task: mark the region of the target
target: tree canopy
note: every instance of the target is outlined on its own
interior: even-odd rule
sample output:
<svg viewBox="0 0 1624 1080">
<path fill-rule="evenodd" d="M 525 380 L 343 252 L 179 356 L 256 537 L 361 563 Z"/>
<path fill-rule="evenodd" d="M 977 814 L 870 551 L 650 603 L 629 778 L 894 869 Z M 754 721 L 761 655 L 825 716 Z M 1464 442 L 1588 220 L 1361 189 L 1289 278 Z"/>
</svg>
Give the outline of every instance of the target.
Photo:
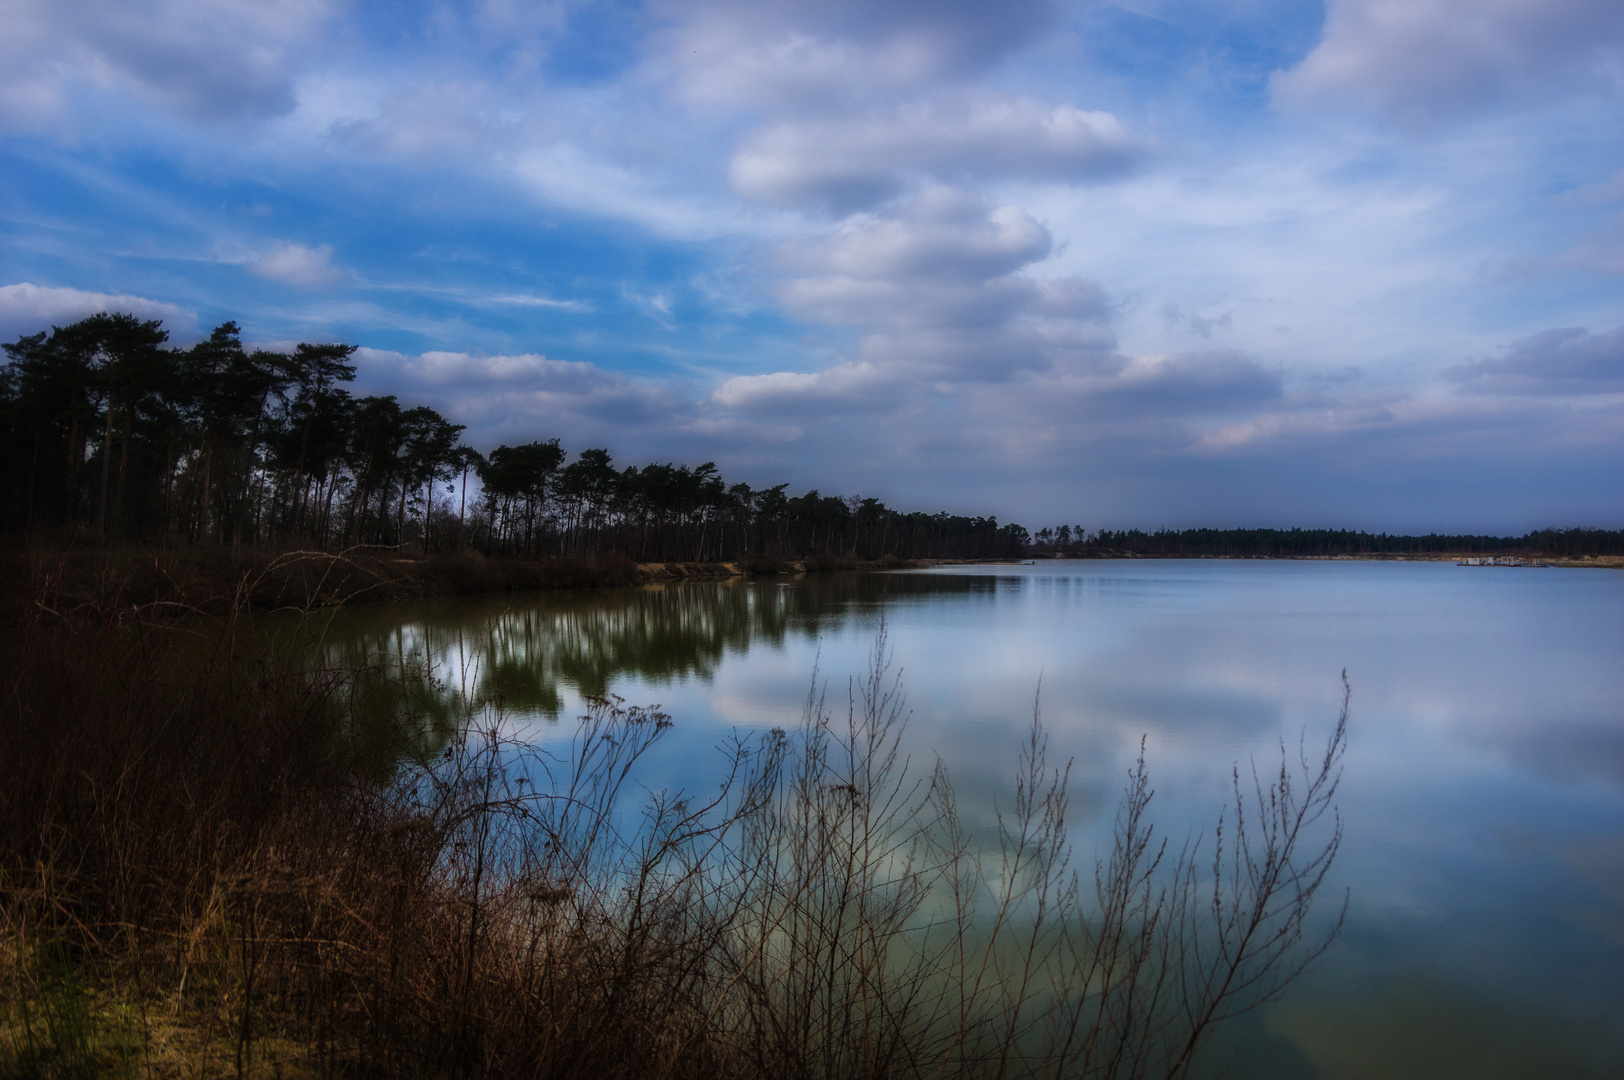
<svg viewBox="0 0 1624 1080">
<path fill-rule="evenodd" d="M 425 405 L 404 404 L 392 396 L 355 396 L 354 345 L 303 342 L 288 352 L 245 349 L 237 323 L 227 321 L 188 349 L 171 347 L 161 323 L 123 314 L 101 314 L 3 345 L 8 362 L 0 370 L 0 445 L 10 466 L 0 472 L 0 527 L 12 532 L 57 530 L 112 541 L 292 545 L 339 548 L 359 543 L 393 545 L 425 552 L 470 549 L 519 556 L 619 552 L 639 560 L 711 561 L 754 556 L 798 558 L 819 553 L 864 557 L 1008 557 L 1022 552 L 1026 531 L 988 517 L 897 512 L 874 499 L 846 498 L 727 483 L 714 463 L 618 466 L 606 448 L 585 448 L 572 459 L 556 438 L 495 447 L 485 455 L 462 441 L 464 429 Z M 480 490 L 470 506 L 469 487 L 476 477 Z"/>
</svg>

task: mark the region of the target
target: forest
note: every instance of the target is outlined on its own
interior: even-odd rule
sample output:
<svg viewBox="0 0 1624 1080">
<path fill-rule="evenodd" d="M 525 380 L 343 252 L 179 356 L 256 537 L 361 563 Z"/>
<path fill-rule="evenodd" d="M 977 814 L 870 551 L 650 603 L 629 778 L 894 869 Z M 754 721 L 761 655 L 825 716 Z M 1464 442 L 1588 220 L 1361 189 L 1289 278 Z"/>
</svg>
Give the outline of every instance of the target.
<svg viewBox="0 0 1624 1080">
<path fill-rule="evenodd" d="M 426 406 L 352 393 L 354 345 L 302 343 L 288 353 L 245 348 L 237 324 L 227 321 L 190 348 L 171 347 L 161 322 L 123 314 L 100 314 L 3 345 L 8 362 L 0 370 L 0 450 L 11 467 L 0 471 L 0 527 L 10 534 L 56 532 L 98 542 L 291 547 L 335 550 L 361 544 L 396 546 L 423 555 L 468 550 L 511 556 L 622 554 L 639 561 L 719 561 L 743 558 L 800 558 L 819 553 L 865 558 L 991 558 L 1019 556 L 1029 539 L 1024 528 L 988 517 L 898 512 L 875 499 L 843 498 L 814 491 L 791 497 L 787 483 L 761 489 L 726 482 L 713 464 L 617 466 L 606 449 L 586 448 L 572 460 L 556 438 L 494 448 L 486 456 L 463 441 L 463 428 Z"/>
<path fill-rule="evenodd" d="M 1624 555 L 1624 531 L 1588 528 L 1542 529 L 1520 536 L 1454 534 L 1403 535 L 1327 529 L 1163 529 L 1150 533 L 1139 530 L 1098 530 L 1090 533 L 1080 525 L 1041 528 L 1032 539 L 1031 551 L 1073 557 L 1109 557 L 1113 556 L 1275 558 L 1346 556 L 1476 554 L 1564 558 Z"/>
<path fill-rule="evenodd" d="M 11 535 L 53 533 L 101 543 L 321 549 L 380 544 L 420 555 L 472 551 L 501 556 L 623 555 L 640 562 L 709 562 L 806 557 L 1004 559 L 1025 555 L 1268 558 L 1473 553 L 1554 558 L 1624 555 L 1624 530 L 1546 528 L 1520 536 L 1445 534 L 1408 535 L 1325 529 L 1086 530 L 1079 524 L 1028 530 L 987 517 L 896 511 L 877 500 L 727 483 L 713 463 L 617 466 L 607 449 L 587 448 L 571 457 L 556 437 L 479 452 L 463 440 L 464 429 L 427 406 L 351 393 L 356 371 L 351 344 L 301 343 L 289 353 L 246 348 L 231 321 L 188 348 L 171 347 L 161 322 L 123 314 L 99 314 L 6 344 L 0 389 L 0 530 Z"/>
</svg>

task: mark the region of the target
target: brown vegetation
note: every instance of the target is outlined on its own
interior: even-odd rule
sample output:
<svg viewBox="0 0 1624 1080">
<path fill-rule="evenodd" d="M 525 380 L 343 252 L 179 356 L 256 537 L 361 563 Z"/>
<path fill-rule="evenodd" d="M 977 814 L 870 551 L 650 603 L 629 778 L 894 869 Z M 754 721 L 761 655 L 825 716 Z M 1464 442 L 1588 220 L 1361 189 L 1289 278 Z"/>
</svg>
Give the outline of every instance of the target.
<svg viewBox="0 0 1624 1080">
<path fill-rule="evenodd" d="M 648 577 L 624 555 L 489 559 L 474 552 L 426 557 L 403 556 L 393 548 L 352 548 L 339 553 L 186 547 L 104 549 L 82 546 L 63 549 L 0 549 L 0 601 L 30 600 L 60 611 L 82 606 L 141 607 L 147 617 L 198 612 L 222 614 L 235 607 L 304 609 L 335 604 L 401 599 L 409 597 L 636 584 Z"/>
<path fill-rule="evenodd" d="M 196 547 L 165 548 L 80 546 L 49 548 L 0 545 L 0 605 L 27 602 L 60 612 L 82 608 L 140 609 L 146 618 L 202 613 L 220 615 L 241 606 L 258 610 L 297 609 L 428 596 L 463 595 L 565 588 L 611 587 L 687 579 L 843 570 L 892 570 L 924 565 L 890 556 L 869 562 L 823 554 L 800 562 L 756 556 L 733 563 L 696 562 L 635 563 L 621 554 L 488 558 L 476 552 L 426 556 L 403 555 L 395 548 L 357 547 L 339 553 Z"/>
<path fill-rule="evenodd" d="M 0 1073 L 17 1076 L 186 1075 L 821 1077 L 1182 1076 L 1214 1023 L 1270 998 L 1328 945 L 1338 921 L 1309 921 L 1340 836 L 1332 811 L 1346 712 L 1322 754 L 1251 786 L 1236 776 L 1235 804 L 1210 846 L 1170 850 L 1149 826 L 1150 788 L 1142 760 L 1118 809 L 1114 849 L 1097 866 L 1072 867 L 1065 768 L 1052 767 L 1036 720 L 995 838 L 974 839 L 959 817 L 945 769 L 917 775 L 899 751 L 905 711 L 881 641 L 843 711 L 811 696 L 801 731 L 737 739 L 719 787 L 628 804 L 635 763 L 673 722 L 659 713 L 596 700 L 565 753 L 505 742 L 497 704 L 447 725 L 434 712 L 431 675 L 373 663 L 334 671 L 297 650 L 261 651 L 230 622 L 154 623 L 108 607 L 59 616 L 43 596 L 8 613 L 14 644 L 0 660 Z"/>
</svg>

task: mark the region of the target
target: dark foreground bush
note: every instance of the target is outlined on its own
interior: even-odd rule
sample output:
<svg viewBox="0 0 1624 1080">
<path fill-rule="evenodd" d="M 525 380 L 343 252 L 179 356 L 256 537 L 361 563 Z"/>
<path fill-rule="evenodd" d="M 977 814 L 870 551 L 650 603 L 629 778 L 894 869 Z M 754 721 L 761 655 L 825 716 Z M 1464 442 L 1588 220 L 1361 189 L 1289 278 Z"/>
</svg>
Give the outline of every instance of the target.
<svg viewBox="0 0 1624 1080">
<path fill-rule="evenodd" d="M 899 750 L 904 713 L 880 637 L 871 668 L 839 715 L 810 698 L 802 729 L 735 741 L 723 782 L 703 795 L 662 793 L 628 806 L 633 765 L 672 723 L 661 713 L 595 700 L 565 755 L 503 741 L 498 714 L 477 703 L 453 730 L 438 726 L 422 674 L 381 666 L 329 671 L 296 650 L 256 651 L 253 636 L 219 623 L 207 631 L 85 613 L 68 620 L 37 609 L 12 617 L 13 647 L 0 654 L 1 1074 L 472 1076 L 489 1077 L 810 1077 L 1183 1076 L 1215 1023 L 1271 998 L 1329 944 L 1334 917 L 1316 934 L 1307 921 L 1340 839 L 1331 804 L 1343 746 L 1345 711 L 1321 756 L 1242 792 L 1211 847 L 1170 852 L 1148 825 L 1149 786 L 1142 760 L 1117 812 L 1114 850 L 1098 866 L 1073 868 L 1067 838 L 1066 769 L 1051 768 L 1035 721 L 996 840 L 981 846 L 960 821 L 945 770 L 913 776 Z"/>
</svg>

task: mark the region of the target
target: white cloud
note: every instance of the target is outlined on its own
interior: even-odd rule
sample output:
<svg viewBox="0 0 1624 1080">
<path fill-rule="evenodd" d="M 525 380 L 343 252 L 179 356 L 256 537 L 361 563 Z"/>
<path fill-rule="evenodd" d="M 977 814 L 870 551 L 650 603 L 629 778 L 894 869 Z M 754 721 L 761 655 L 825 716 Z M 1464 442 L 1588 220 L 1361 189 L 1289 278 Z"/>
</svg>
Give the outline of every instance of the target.
<svg viewBox="0 0 1624 1080">
<path fill-rule="evenodd" d="M 562 300 L 548 297 L 525 294 L 507 294 L 490 297 L 489 302 L 495 304 L 528 307 L 535 307 L 579 313 L 589 311 L 591 307 L 582 301 L 572 300 Z"/>
<path fill-rule="evenodd" d="M 905 104 L 881 113 L 855 117 L 781 122 L 756 133 L 733 157 L 729 174 L 735 189 L 752 198 L 787 204 L 821 203 L 841 212 L 870 207 L 901 192 L 911 181 L 987 179 L 1086 181 L 1119 176 L 1148 154 L 1148 143 L 1132 135 L 1114 115 L 1065 105 L 1050 107 L 1034 100 L 984 94 L 950 103 L 938 101 Z"/>
<path fill-rule="evenodd" d="M 128 294 L 113 294 L 20 283 L 0 287 L 0 338 L 10 341 L 20 336 L 41 332 L 102 312 L 131 314 L 141 318 L 162 320 L 171 333 L 184 333 L 195 326 L 196 314 L 173 304 Z"/>
<path fill-rule="evenodd" d="M 312 36 L 332 13 L 328 0 L 138 0 L 4 0 L 0 14 L 0 122 L 33 126 L 59 122 L 78 87 L 133 97 L 164 110 L 190 117 L 217 121 L 264 118 L 293 108 L 292 74 Z"/>
<path fill-rule="evenodd" d="M 256 276 L 301 288 L 310 289 L 333 286 L 347 279 L 348 275 L 331 264 L 332 245 L 313 247 L 290 242 L 282 244 L 248 261 L 248 267 Z"/>
<path fill-rule="evenodd" d="M 0 0 L 0 117 L 68 134 L 149 113 L 217 121 L 282 115 L 254 131 L 154 123 L 122 141 L 83 139 L 99 162 L 62 140 L 40 153 L 20 139 L 20 169 L 56 154 L 65 186 L 117 176 L 124 222 L 101 233 L 109 259 L 197 249 L 187 235 L 241 236 L 232 187 L 265 183 L 322 217 L 362 190 L 390 228 L 466 229 L 467 263 L 436 266 L 442 299 L 287 296 L 277 335 L 336 324 L 465 349 L 473 341 L 507 353 L 366 354 L 361 387 L 446 409 L 481 442 L 561 436 L 569 446 L 608 445 L 622 459 L 751 462 L 757 477 L 929 502 L 954 489 L 969 510 L 1021 510 L 1012 475 L 1071 498 L 1106 461 L 1121 491 L 1167 476 L 1161 506 L 1220 506 L 1189 461 L 1251 461 L 1259 491 L 1277 474 L 1358 470 L 1372 489 L 1409 474 L 1404 453 L 1491 457 L 1514 445 L 1532 462 L 1620 462 L 1614 332 L 1529 334 L 1542 327 L 1616 326 L 1620 263 L 1619 168 L 1606 95 L 1616 92 L 1624 16 L 1618 0 L 1329 0 L 1324 41 L 1273 86 L 1280 106 L 1355 106 L 1419 128 L 1470 114 L 1480 119 L 1425 140 L 1392 139 L 1378 128 L 1284 122 L 1252 112 L 1252 96 L 1191 90 L 1250 83 L 1270 54 L 1237 35 L 1196 57 L 1168 49 L 1165 88 L 1128 63 L 1103 71 L 1043 0 L 987 4 L 842 0 L 655 0 L 621 24 L 573 38 L 574 0 L 374 9 L 276 0 Z M 347 280 L 330 247 L 263 239 L 312 235 L 285 223 L 218 257 L 272 280 L 319 291 Z M 0 323 L 23 333 L 106 309 L 191 321 L 183 310 L 136 297 L 58 290 L 0 292 Z M 548 348 L 597 349 L 603 366 L 545 358 L 509 333 L 560 333 L 558 320 L 511 319 L 518 307 L 583 313 Z M 617 362 L 721 373 L 702 385 L 616 374 Z M 1482 271 L 1524 255 L 1541 267 L 1544 292 Z M 363 221 L 341 253 L 370 283 L 396 268 L 371 266 Z M 530 293 L 539 264 L 552 281 L 578 280 L 594 304 Z M 763 306 L 763 293 L 811 330 L 804 353 Z M 101 225 L 64 200 L 47 209 L 86 235 Z M 1551 452 L 1570 427 L 1586 433 L 1588 458 Z M 1315 477 L 1245 503 L 1252 508 L 1317 490 Z M 1578 93 L 1584 102 L 1508 120 L 1509 111 Z M 126 168 L 118 147 L 137 144 L 165 169 Z M 1365 466 L 1364 445 L 1393 450 L 1380 469 Z M 1475 357 L 1439 386 L 1440 365 Z"/>
<path fill-rule="evenodd" d="M 885 427 L 903 441 L 921 437 L 920 419 L 903 421 L 925 398 L 953 399 L 978 419 L 974 425 L 955 424 L 955 439 L 975 437 L 1006 447 L 1025 440 L 1064 439 L 1067 427 L 1118 424 L 1137 418 L 1218 417 L 1254 410 L 1282 397 L 1283 372 L 1238 352 L 1178 353 L 1126 359 L 1104 323 L 1114 309 L 1098 284 L 1077 277 L 1038 281 L 1023 272 L 1048 258 L 1053 247 L 1048 231 L 1017 207 L 998 207 L 961 192 L 935 187 L 889 215 L 861 215 L 843 224 L 830 238 L 791 245 L 781 258 L 795 273 L 778 290 L 787 309 L 805 318 L 859 329 L 857 355 L 820 371 L 738 376 L 721 383 L 710 399 L 717 408 L 753 416 L 802 416 L 888 412 L 898 421 Z"/>
<path fill-rule="evenodd" d="M 712 394 L 711 401 L 724 409 L 755 415 L 789 413 L 802 416 L 835 412 L 843 415 L 894 409 L 900 388 L 896 372 L 889 373 L 867 362 L 843 363 L 816 373 L 778 372 L 764 375 L 738 376 L 724 381 Z"/>
<path fill-rule="evenodd" d="M 431 351 L 415 355 L 364 347 L 356 351 L 357 392 L 396 394 L 405 404 L 427 403 L 449 418 L 468 427 L 466 438 L 478 447 L 559 437 L 570 450 L 606 445 L 620 459 L 636 461 L 690 457 L 695 461 L 747 452 L 752 446 L 780 446 L 800 440 L 804 431 L 794 424 L 718 415 L 681 384 L 624 375 L 587 362 L 560 360 L 534 353 L 481 355 L 450 351 Z"/>
<path fill-rule="evenodd" d="M 1539 102 L 1561 93 L 1585 90 L 1616 94 L 1624 85 L 1624 5 L 1614 0 L 1331 0 L 1323 40 L 1297 67 L 1273 78 L 1274 95 L 1283 103 L 1370 108 L 1407 126 L 1423 127 L 1500 104 Z"/>
<path fill-rule="evenodd" d="M 784 261 L 795 268 L 842 280 L 894 283 L 940 281 L 978 282 L 1002 277 L 1049 256 L 1053 245 L 1048 231 L 1028 214 L 1014 206 L 992 206 L 976 194 L 940 187 L 924 191 L 894 212 L 855 219 L 841 226 L 830 237 L 793 245 L 785 249 Z"/>
<path fill-rule="evenodd" d="M 730 233 L 746 224 L 735 211 L 693 191 L 676 190 L 658 176 L 564 141 L 526 145 L 505 156 L 503 167 L 525 187 L 546 200 L 574 210 L 635 222 L 662 234 L 686 238 L 710 237 Z"/>
<path fill-rule="evenodd" d="M 847 0 L 657 0 L 652 7 L 672 28 L 658 39 L 663 59 L 687 99 L 746 108 L 821 110 L 966 76 L 985 69 L 1055 24 L 1058 5 L 1049 0 L 1008 0 L 999 4 L 877 3 Z"/>
<path fill-rule="evenodd" d="M 922 396 L 947 395 L 1061 364 L 1081 373 L 1113 372 L 1124 364 L 1104 323 L 1114 308 L 1099 284 L 1074 276 L 1037 281 L 1023 272 L 1048 258 L 1054 246 L 1047 230 L 1018 207 L 992 205 L 974 194 L 934 186 L 885 213 L 856 215 L 827 236 L 784 244 L 777 254 L 777 295 L 787 311 L 805 320 L 858 331 L 855 352 L 818 371 L 742 375 L 725 380 L 711 395 L 710 404 L 727 412 L 752 416 L 823 416 L 905 410 Z"/>
<path fill-rule="evenodd" d="M 587 362 L 555 360 L 539 354 L 503 354 L 484 356 L 461 352 L 433 351 L 412 355 L 362 347 L 356 354 L 358 387 L 369 393 L 394 393 L 408 401 L 425 400 L 451 419 L 469 425 L 475 442 L 597 434 L 645 425 L 667 430 L 690 410 L 669 387 L 607 371 Z"/>
</svg>

